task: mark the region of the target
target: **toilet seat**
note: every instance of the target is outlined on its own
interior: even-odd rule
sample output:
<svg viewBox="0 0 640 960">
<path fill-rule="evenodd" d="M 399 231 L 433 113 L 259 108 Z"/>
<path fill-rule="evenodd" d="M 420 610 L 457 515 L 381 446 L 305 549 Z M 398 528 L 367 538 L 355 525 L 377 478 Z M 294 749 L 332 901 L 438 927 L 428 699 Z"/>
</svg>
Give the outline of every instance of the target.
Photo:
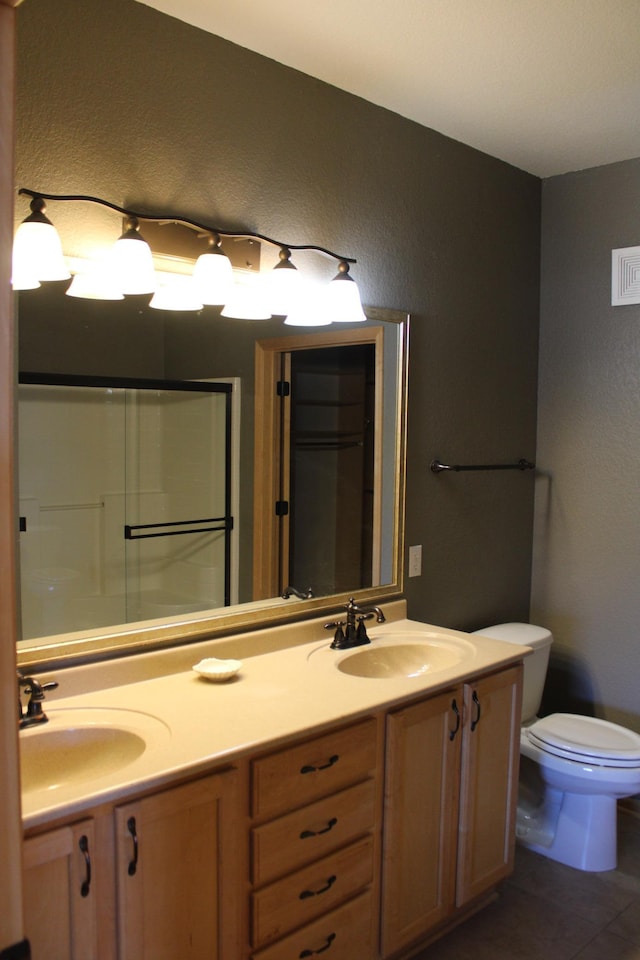
<svg viewBox="0 0 640 960">
<path fill-rule="evenodd" d="M 525 730 L 525 735 L 530 742 L 545 752 L 579 762 L 608 767 L 640 767 L 640 735 L 616 724 L 595 718 L 572 714 L 554 714 L 537 721 Z"/>
</svg>

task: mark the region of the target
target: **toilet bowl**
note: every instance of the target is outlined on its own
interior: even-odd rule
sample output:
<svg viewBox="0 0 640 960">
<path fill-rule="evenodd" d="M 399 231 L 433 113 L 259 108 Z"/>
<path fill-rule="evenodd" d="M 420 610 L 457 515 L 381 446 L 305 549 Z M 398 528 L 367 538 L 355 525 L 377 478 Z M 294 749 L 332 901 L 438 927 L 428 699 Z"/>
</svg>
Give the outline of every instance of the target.
<svg viewBox="0 0 640 960">
<path fill-rule="evenodd" d="M 557 861 L 585 871 L 601 871 L 614 869 L 617 862 L 617 800 L 640 793 L 640 735 L 616 724 L 592 717 L 558 713 L 539 719 L 537 715 L 542 695 L 552 637 L 548 630 L 529 624 L 512 623 L 490 626 L 474 633 L 530 647 L 535 651 L 524 660 L 523 704 L 521 738 L 521 771 L 516 835 L 523 845 Z"/>
</svg>

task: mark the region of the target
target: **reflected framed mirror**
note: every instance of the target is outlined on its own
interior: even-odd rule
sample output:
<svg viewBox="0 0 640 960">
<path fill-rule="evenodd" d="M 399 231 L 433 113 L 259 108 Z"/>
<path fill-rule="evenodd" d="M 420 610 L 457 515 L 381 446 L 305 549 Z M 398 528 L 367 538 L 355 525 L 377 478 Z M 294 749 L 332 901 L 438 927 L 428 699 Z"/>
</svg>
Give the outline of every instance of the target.
<svg viewBox="0 0 640 960">
<path fill-rule="evenodd" d="M 361 600 L 384 600 L 402 593 L 405 415 L 409 320 L 402 312 L 368 307 L 366 324 L 335 326 L 313 334 L 284 326 L 281 320 L 259 322 L 226 320 L 213 311 L 207 316 L 161 315 L 139 302 L 119 304 L 70 303 L 59 285 L 19 294 L 20 351 L 19 452 L 23 633 L 17 649 L 21 666 L 63 665 L 196 640 L 331 611 L 355 592 Z M 97 422 L 84 407 L 70 414 L 71 394 L 89 390 L 102 395 Z M 68 429 L 66 452 L 54 451 L 62 427 L 53 425 L 57 410 Z M 49 492 L 44 482 L 54 461 L 63 466 Z M 97 458 L 108 436 L 119 441 L 101 464 Z M 213 395 L 222 405 L 217 412 L 203 410 Z M 203 530 L 200 521 L 220 523 L 221 530 Z M 100 611 L 98 622 L 90 623 L 88 608 Z M 62 390 L 62 399 L 54 400 L 52 390 Z M 37 402 L 25 394 L 40 391 Z"/>
</svg>

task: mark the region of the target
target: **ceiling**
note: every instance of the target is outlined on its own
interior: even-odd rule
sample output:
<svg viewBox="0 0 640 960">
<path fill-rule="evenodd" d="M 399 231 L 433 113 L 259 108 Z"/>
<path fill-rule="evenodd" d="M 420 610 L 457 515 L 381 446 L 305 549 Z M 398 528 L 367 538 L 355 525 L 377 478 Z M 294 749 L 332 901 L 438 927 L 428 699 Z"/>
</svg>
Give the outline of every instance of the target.
<svg viewBox="0 0 640 960">
<path fill-rule="evenodd" d="M 640 156 L 640 0 L 277 0 L 139 0 L 147 5 L 350 92 L 541 177 L 545 177 Z"/>
</svg>

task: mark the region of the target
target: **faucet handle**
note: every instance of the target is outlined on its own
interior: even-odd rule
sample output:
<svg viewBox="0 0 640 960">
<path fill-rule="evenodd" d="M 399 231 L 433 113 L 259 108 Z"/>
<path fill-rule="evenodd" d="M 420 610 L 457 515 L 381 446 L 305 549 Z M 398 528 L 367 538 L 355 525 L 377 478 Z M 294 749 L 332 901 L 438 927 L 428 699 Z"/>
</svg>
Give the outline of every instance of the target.
<svg viewBox="0 0 640 960">
<path fill-rule="evenodd" d="M 358 624 L 356 632 L 356 641 L 358 645 L 369 644 L 371 641 L 367 634 L 364 621 L 374 614 L 362 616 L 358 617 Z"/>
<path fill-rule="evenodd" d="M 19 718 L 21 727 L 47 722 L 47 717 L 42 708 L 42 704 L 45 699 L 45 692 L 57 688 L 59 685 L 57 681 L 49 681 L 42 683 L 34 677 L 21 677 L 19 680 L 19 685 L 24 686 L 25 690 L 30 696 L 27 706 L 26 714 L 22 710 L 22 706 L 19 700 Z"/>
<path fill-rule="evenodd" d="M 346 641 L 345 634 L 343 630 L 343 622 L 338 622 L 335 624 L 336 628 L 334 638 L 330 646 L 330 649 L 342 649 L 347 646 Z"/>
<path fill-rule="evenodd" d="M 31 701 L 36 702 L 42 702 L 45 698 L 45 692 L 58 688 L 59 684 L 57 681 L 49 681 L 42 683 L 35 678 L 29 677 L 31 678 L 25 678 L 25 684 L 29 684 L 25 688 L 26 692 L 31 695 Z"/>
</svg>

